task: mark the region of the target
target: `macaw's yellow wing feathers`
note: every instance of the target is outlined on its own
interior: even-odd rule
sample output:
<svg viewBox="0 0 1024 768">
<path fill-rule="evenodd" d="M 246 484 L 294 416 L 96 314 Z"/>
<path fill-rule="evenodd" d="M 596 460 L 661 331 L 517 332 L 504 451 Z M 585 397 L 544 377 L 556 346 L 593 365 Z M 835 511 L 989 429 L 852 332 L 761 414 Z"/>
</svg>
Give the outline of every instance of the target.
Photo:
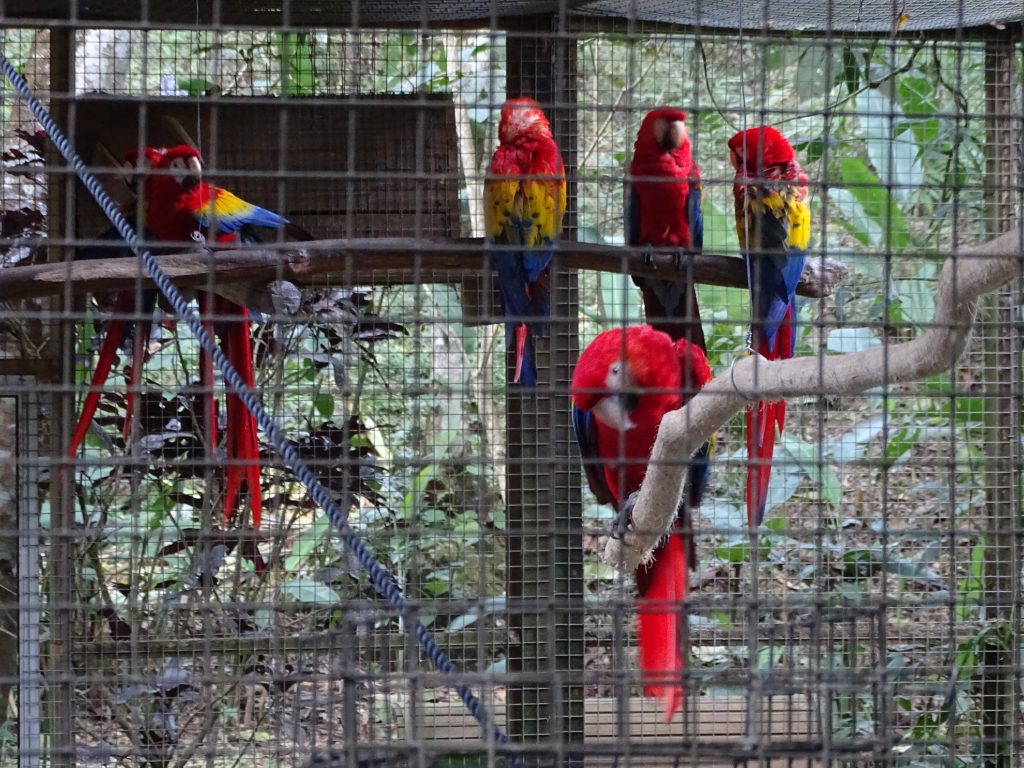
<svg viewBox="0 0 1024 768">
<path fill-rule="evenodd" d="M 540 176 L 549 175 L 553 178 L 497 178 L 488 183 L 485 189 L 485 218 L 487 234 L 496 242 L 534 247 L 551 243 L 561 231 L 566 204 L 566 183 L 553 168 L 527 172 L 496 157 L 492 173 L 525 176 L 528 172 Z"/>
<path fill-rule="evenodd" d="M 191 210 L 198 223 L 205 228 L 210 228 L 215 221 L 218 229 L 223 232 L 236 232 L 244 226 L 249 225 L 278 228 L 288 223 L 284 217 L 243 200 L 233 193 L 222 188 L 201 184 L 191 196 Z"/>
</svg>

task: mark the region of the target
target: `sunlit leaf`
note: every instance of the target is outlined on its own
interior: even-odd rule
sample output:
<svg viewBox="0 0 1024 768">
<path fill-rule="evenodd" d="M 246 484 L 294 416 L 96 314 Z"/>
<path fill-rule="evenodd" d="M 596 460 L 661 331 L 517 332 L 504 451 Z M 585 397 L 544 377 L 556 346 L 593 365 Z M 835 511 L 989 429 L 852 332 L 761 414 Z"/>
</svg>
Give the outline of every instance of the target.
<svg viewBox="0 0 1024 768">
<path fill-rule="evenodd" d="M 891 188 L 893 198 L 901 202 L 906 202 L 923 181 L 923 170 L 919 155 L 919 149 L 912 131 L 904 130 L 902 124 L 903 114 L 900 106 L 876 88 L 869 88 L 857 95 L 858 118 L 863 129 L 865 143 L 869 157 L 883 184 Z"/>
<path fill-rule="evenodd" d="M 898 252 L 905 249 L 909 241 L 909 235 L 903 215 L 878 176 L 860 160 L 854 157 L 845 157 L 840 160 L 840 175 L 849 192 L 861 205 L 866 215 L 872 218 L 884 232 L 889 230 L 891 250 Z"/>
<path fill-rule="evenodd" d="M 838 354 L 846 354 L 860 351 L 880 346 L 881 342 L 870 328 L 858 327 L 860 328 L 841 328 L 830 331 L 827 338 L 827 351 Z"/>
<path fill-rule="evenodd" d="M 332 588 L 318 581 L 307 578 L 297 578 L 285 583 L 281 587 L 281 592 L 303 603 L 312 603 L 330 605 L 337 605 L 341 603 L 340 595 Z"/>
</svg>

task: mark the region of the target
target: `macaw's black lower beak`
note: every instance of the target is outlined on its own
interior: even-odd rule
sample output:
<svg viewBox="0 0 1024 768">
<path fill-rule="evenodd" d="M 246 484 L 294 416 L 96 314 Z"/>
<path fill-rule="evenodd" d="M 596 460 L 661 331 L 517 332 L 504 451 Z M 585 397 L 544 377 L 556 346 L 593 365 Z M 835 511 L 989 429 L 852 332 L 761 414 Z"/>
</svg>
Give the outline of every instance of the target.
<svg viewBox="0 0 1024 768">
<path fill-rule="evenodd" d="M 631 413 L 639 406 L 639 395 L 634 392 L 632 393 L 621 393 L 617 395 L 621 408 L 627 413 Z"/>
</svg>

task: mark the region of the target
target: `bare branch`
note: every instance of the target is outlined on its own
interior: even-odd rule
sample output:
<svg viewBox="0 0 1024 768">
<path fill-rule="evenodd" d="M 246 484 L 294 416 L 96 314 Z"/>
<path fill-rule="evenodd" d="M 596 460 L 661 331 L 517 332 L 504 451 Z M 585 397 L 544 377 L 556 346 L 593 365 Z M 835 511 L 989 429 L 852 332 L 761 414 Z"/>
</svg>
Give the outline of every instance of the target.
<svg viewBox="0 0 1024 768">
<path fill-rule="evenodd" d="M 964 352 L 972 330 L 979 298 L 1022 275 L 1024 268 L 1020 229 L 1015 229 L 983 245 L 961 251 L 948 258 L 940 274 L 932 324 L 925 333 L 911 341 L 838 356 L 810 357 L 770 362 L 756 356 L 741 359 L 698 394 L 683 408 L 664 416 L 634 511 L 633 525 L 623 539 L 609 539 L 603 554 L 604 561 L 631 570 L 646 556 L 671 525 L 681 497 L 687 467 L 679 458 L 691 456 L 706 439 L 752 400 L 812 395 L 853 395 L 877 387 L 917 380 L 950 369 Z"/>
<path fill-rule="evenodd" d="M 359 239 L 312 241 L 275 247 L 207 250 L 157 256 L 157 261 L 178 286 L 198 288 L 243 283 L 261 286 L 273 281 L 286 280 L 297 285 L 322 284 L 326 278 L 351 283 L 429 283 L 432 272 L 484 273 L 489 270 L 488 255 L 499 250 L 480 239 L 365 238 Z M 670 281 L 687 281 L 746 289 L 746 271 L 741 258 L 707 253 L 685 258 L 682 270 L 675 267 L 675 255 L 671 250 L 653 251 L 650 259 L 627 247 L 567 242 L 559 242 L 555 253 L 559 267 L 655 277 Z M 0 295 L 9 300 L 64 293 L 79 294 L 152 287 L 135 258 L 124 257 L 0 269 Z M 849 273 L 844 264 L 811 256 L 797 292 L 802 296 L 816 297 L 828 296 Z"/>
</svg>

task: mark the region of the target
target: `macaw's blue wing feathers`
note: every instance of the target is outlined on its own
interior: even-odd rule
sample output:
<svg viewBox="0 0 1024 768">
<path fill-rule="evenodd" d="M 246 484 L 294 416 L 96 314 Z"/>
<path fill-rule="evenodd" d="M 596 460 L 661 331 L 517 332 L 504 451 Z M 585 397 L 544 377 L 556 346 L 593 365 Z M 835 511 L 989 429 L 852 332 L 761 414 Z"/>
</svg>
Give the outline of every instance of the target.
<svg viewBox="0 0 1024 768">
<path fill-rule="evenodd" d="M 596 440 L 594 417 L 591 412 L 582 410 L 574 405 L 572 409 L 572 418 L 574 430 L 580 450 L 588 486 L 600 504 L 609 504 L 616 508 L 618 503 L 607 484 L 605 477 L 603 464 L 599 463 L 600 457 Z"/>
<path fill-rule="evenodd" d="M 698 253 L 702 252 L 703 245 L 704 225 L 702 202 L 702 189 L 699 183 L 691 183 L 687 199 L 687 210 L 691 239 L 689 250 Z"/>
<path fill-rule="evenodd" d="M 272 228 L 280 228 L 287 224 L 288 220 L 280 215 L 244 200 L 227 190 L 202 184 L 193 196 L 194 200 L 193 214 L 200 225 L 205 228 L 210 228 L 215 218 L 218 230 L 225 233 L 233 233 L 248 225 Z"/>
</svg>

